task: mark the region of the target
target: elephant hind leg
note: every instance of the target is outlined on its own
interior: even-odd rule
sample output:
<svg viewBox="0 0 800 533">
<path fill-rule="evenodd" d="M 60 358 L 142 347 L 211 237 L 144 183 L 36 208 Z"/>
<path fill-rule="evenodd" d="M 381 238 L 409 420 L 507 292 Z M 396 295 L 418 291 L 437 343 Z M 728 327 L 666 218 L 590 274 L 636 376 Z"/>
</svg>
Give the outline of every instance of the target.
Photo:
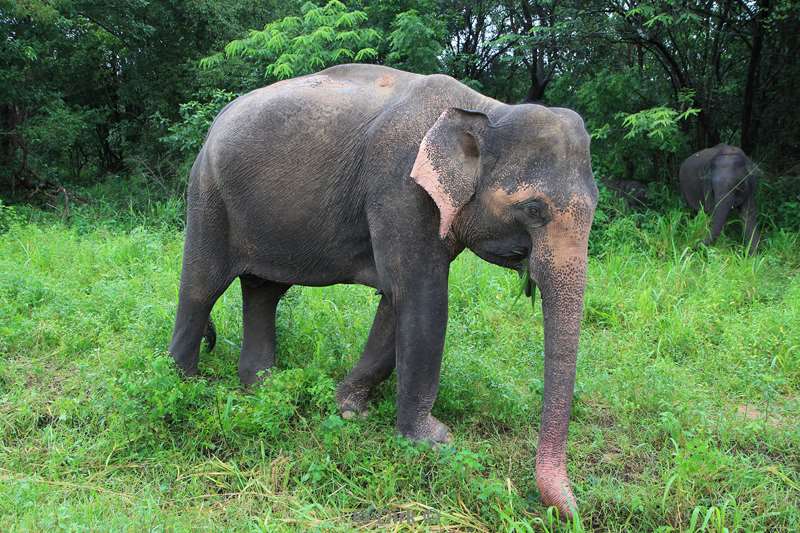
<svg viewBox="0 0 800 533">
<path fill-rule="evenodd" d="M 275 362 L 276 336 L 275 326 L 276 318 L 276 308 L 281 298 L 292 285 L 270 282 L 250 276 L 240 276 L 243 302 L 243 339 L 238 371 L 241 383 L 246 386 L 252 385 L 261 379 L 258 373 L 271 368 Z"/>
<path fill-rule="evenodd" d="M 175 324 L 169 350 L 178 367 L 188 376 L 196 375 L 198 370 L 200 344 L 203 337 L 209 335 L 208 330 L 209 316 L 215 302 L 232 281 L 231 277 L 218 277 L 214 279 L 208 279 L 195 273 L 183 273 Z"/>
<path fill-rule="evenodd" d="M 707 245 L 713 244 L 722 232 L 732 208 L 733 204 L 733 199 L 729 194 L 726 198 L 718 200 L 711 216 L 711 224 L 710 233 L 704 242 Z"/>
<path fill-rule="evenodd" d="M 216 211 L 213 206 L 208 206 L 204 209 L 190 209 L 189 213 L 180 284 L 178 305 L 175 324 L 169 350 L 178 367 L 188 376 L 196 375 L 198 371 L 199 351 L 202 338 L 211 334 L 208 328 L 210 313 L 216 301 L 235 278 L 236 273 L 231 271 L 230 262 L 227 252 L 227 229 L 224 223 L 224 217 L 209 218 L 208 214 Z"/>
<path fill-rule="evenodd" d="M 343 418 L 351 418 L 357 415 L 363 416 L 367 412 L 369 396 L 374 388 L 390 376 L 395 366 L 396 353 L 395 348 L 395 319 L 392 305 L 387 297 L 383 296 L 378 307 L 363 354 L 356 365 L 337 388 L 336 397 L 337 405 Z"/>
<path fill-rule="evenodd" d="M 744 220 L 744 233 L 745 247 L 747 248 L 749 255 L 754 255 L 757 251 L 760 240 L 760 233 L 758 229 L 757 218 L 757 209 L 754 194 L 753 192 L 745 202 L 742 208 L 742 216 Z"/>
</svg>

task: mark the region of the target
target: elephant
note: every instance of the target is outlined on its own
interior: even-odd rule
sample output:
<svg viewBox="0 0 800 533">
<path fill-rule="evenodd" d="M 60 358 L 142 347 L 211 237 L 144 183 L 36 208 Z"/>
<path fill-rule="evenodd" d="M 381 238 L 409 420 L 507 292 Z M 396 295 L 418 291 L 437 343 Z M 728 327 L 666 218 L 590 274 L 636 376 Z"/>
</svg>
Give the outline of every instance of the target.
<svg viewBox="0 0 800 533">
<path fill-rule="evenodd" d="M 376 65 L 338 65 L 317 73 L 281 81 L 238 97 L 217 114 L 192 167 L 187 194 L 187 221 L 176 319 L 169 352 L 185 376 L 197 375 L 201 338 L 213 332 L 208 323 L 213 304 L 235 278 L 240 278 L 243 303 L 243 336 L 238 373 L 245 387 L 258 382 L 275 363 L 275 319 L 277 302 L 292 285 L 360 284 L 375 288 L 382 295 L 361 358 L 337 388 L 336 401 L 344 419 L 367 412 L 370 392 L 396 369 L 396 430 L 402 437 L 434 444 L 451 441 L 450 429 L 430 413 L 437 395 L 448 313 L 448 265 L 467 247 L 484 260 L 528 275 L 526 281 L 539 287 L 544 323 L 544 395 L 536 463 L 536 480 L 543 501 L 569 516 L 576 504 L 567 475 L 566 445 L 586 278 L 588 239 L 598 195 L 590 163 L 589 138 L 580 115 L 570 110 L 530 104 L 508 105 L 483 95 L 446 75 L 419 75 Z"/>
<path fill-rule="evenodd" d="M 605 186 L 624 200 L 630 208 L 641 208 L 646 206 L 649 200 L 647 186 L 643 183 L 637 180 L 615 179 L 602 180 Z"/>
<path fill-rule="evenodd" d="M 760 239 L 757 223 L 757 208 L 755 196 L 759 177 L 759 172 L 755 164 L 740 148 L 724 144 L 720 144 L 695 153 L 683 161 L 679 169 L 680 187 L 683 198 L 694 211 L 702 209 L 711 216 L 711 228 L 709 236 L 704 240 L 705 244 L 711 244 L 718 238 L 732 209 L 739 209 L 744 220 L 744 238 L 751 254 L 756 252 Z"/>
</svg>

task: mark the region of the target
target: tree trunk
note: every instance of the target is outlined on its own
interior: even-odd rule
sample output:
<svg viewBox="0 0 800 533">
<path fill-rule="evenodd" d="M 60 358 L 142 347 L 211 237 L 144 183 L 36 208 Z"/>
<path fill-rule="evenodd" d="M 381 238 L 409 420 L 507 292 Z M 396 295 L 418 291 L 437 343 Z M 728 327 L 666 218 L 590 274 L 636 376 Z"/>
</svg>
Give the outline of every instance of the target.
<svg viewBox="0 0 800 533">
<path fill-rule="evenodd" d="M 758 124 L 754 116 L 754 110 L 756 94 L 760 84 L 760 69 L 763 41 L 762 21 L 769 16 L 770 4 L 769 0 L 760 0 L 758 10 L 753 18 L 752 26 L 753 39 L 747 73 L 741 122 L 741 147 L 746 154 L 751 154 L 757 142 Z"/>
</svg>

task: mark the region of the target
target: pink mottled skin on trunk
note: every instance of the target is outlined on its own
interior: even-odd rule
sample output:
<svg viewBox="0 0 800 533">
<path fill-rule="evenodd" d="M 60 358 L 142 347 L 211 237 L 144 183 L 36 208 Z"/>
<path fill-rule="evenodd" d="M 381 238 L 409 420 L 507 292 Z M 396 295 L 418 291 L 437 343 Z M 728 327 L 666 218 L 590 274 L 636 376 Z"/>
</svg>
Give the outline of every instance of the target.
<svg viewBox="0 0 800 533">
<path fill-rule="evenodd" d="M 578 343 L 586 277 L 588 236 L 594 209 L 591 198 L 575 195 L 565 208 L 556 210 L 541 239 L 534 242 L 535 252 L 531 255 L 541 259 L 532 261 L 531 269 L 542 290 L 542 301 L 545 324 L 545 392 L 536 461 L 536 481 L 544 504 L 556 507 L 562 517 L 572 517 L 577 504 L 571 489 L 566 468 L 566 444 L 574 385 Z"/>
<path fill-rule="evenodd" d="M 540 463 L 537 455 L 536 477 L 536 481 L 542 501 L 547 507 L 552 506 L 558 509 L 560 516 L 569 518 L 573 517 L 573 510 L 577 508 L 576 500 L 572 492 L 566 472 L 566 466 L 563 462 L 559 465 Z"/>
</svg>

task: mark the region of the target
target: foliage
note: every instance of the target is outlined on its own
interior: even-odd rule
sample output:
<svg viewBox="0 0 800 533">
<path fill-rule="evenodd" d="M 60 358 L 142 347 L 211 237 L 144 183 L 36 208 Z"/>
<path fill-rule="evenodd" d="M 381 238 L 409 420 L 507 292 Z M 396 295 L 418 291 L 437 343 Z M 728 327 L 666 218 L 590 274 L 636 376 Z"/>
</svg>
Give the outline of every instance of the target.
<svg viewBox="0 0 800 533">
<path fill-rule="evenodd" d="M 690 107 L 683 112 L 679 112 L 674 109 L 664 106 L 660 106 L 643 110 L 636 113 L 618 115 L 618 118 L 622 118 L 622 125 L 629 130 L 625 135 L 626 140 L 641 136 L 646 136 L 656 150 L 674 153 L 685 147 L 685 137 L 679 129 L 679 122 L 699 113 L 699 109 Z"/>
<path fill-rule="evenodd" d="M 391 51 L 387 56 L 387 63 L 393 67 L 423 74 L 427 74 L 439 72 L 441 68 L 439 58 L 442 52 L 441 37 L 443 30 L 440 24 L 430 16 L 422 16 L 415 10 L 409 10 L 398 14 L 392 24 L 393 31 L 389 34 L 390 47 Z"/>
<path fill-rule="evenodd" d="M 106 174 L 144 173 L 164 191 L 175 191 L 183 180 L 191 152 L 202 140 L 205 109 L 215 89 L 238 95 L 278 79 L 312 72 L 333 64 L 358 61 L 390 65 L 420 73 L 444 72 L 504 102 L 532 101 L 575 108 L 591 127 L 599 176 L 674 183 L 678 165 L 687 154 L 722 141 L 740 145 L 771 175 L 784 175 L 797 164 L 800 108 L 791 104 L 800 69 L 787 51 L 800 46 L 800 5 L 796 2 L 682 2 L 658 0 L 629 4 L 617 1 L 535 2 L 528 0 L 465 2 L 411 0 L 332 2 L 322 5 L 298 1 L 248 0 L 241 2 L 151 0 L 92 2 L 85 0 L 0 0 L 0 26 L 8 37 L 0 45 L 0 189 L 14 196 L 97 182 Z M 197 123 L 189 125 L 189 115 L 197 115 Z M 785 198 L 796 197 L 797 185 Z"/>
<path fill-rule="evenodd" d="M 12 226 L 20 224 L 22 221 L 22 217 L 13 206 L 5 205 L 0 199 L 0 233 L 3 233 L 9 230 Z"/>
<path fill-rule="evenodd" d="M 251 0 L 233 3 L 180 0 L 114 0 L 100 3 L 87 0 L 62 0 L 56 3 L 43 0 L 1 0 L 0 31 L 6 36 L 0 44 L 0 187 L 3 191 L 38 190 L 44 185 L 97 182 L 107 173 L 116 173 L 129 166 L 132 159 L 156 160 L 162 156 L 159 125 L 149 119 L 155 112 L 170 120 L 178 120 L 178 107 L 200 89 L 196 61 L 218 45 L 236 35 L 253 20 L 281 12 L 275 0 Z"/>
<path fill-rule="evenodd" d="M 172 149 L 188 157 L 194 156 L 200 149 L 210 126 L 216 116 L 228 102 L 234 99 L 235 95 L 226 91 L 217 89 L 206 95 L 198 95 L 201 97 L 206 96 L 203 101 L 191 100 L 179 106 L 180 122 L 171 122 L 158 114 L 154 115 L 154 119 L 166 127 L 168 134 L 159 139 Z"/>
<path fill-rule="evenodd" d="M 92 109 L 67 106 L 62 99 L 53 99 L 44 104 L 39 114 L 27 121 L 18 128 L 18 132 L 24 137 L 31 154 L 27 163 L 35 169 L 38 176 L 51 181 L 60 181 L 65 178 L 70 178 L 74 181 L 79 181 L 87 161 L 86 154 L 87 148 L 83 141 L 97 124 L 98 116 Z"/>
<path fill-rule="evenodd" d="M 636 68 L 626 68 L 618 71 L 603 69 L 593 72 L 575 91 L 570 80 L 555 79 L 550 86 L 551 94 L 567 99 L 568 105 L 581 110 L 584 115 L 587 128 L 592 138 L 592 150 L 593 168 L 598 181 L 605 179 L 631 179 L 643 181 L 653 181 L 668 180 L 674 172 L 676 160 L 671 153 L 655 150 L 653 140 L 646 135 L 630 135 L 624 124 L 624 119 L 652 106 L 651 101 L 641 96 L 648 91 Z M 671 128 L 669 140 L 673 144 L 684 145 L 689 143 L 686 133 L 675 128 Z"/>
<path fill-rule="evenodd" d="M 254 61 L 262 67 L 266 76 L 276 79 L 283 79 L 310 73 L 338 63 L 367 61 L 376 57 L 377 52 L 375 48 L 381 37 L 377 30 L 362 26 L 368 17 L 365 12 L 357 10 L 349 11 L 346 6 L 337 0 L 332 0 L 322 7 L 309 2 L 303 5 L 299 16 L 293 15 L 268 23 L 261 31 L 251 30 L 247 38 L 234 40 L 227 44 L 224 50 L 201 60 L 201 67 L 210 68 L 219 64 L 226 57 L 245 57 Z"/>
</svg>

